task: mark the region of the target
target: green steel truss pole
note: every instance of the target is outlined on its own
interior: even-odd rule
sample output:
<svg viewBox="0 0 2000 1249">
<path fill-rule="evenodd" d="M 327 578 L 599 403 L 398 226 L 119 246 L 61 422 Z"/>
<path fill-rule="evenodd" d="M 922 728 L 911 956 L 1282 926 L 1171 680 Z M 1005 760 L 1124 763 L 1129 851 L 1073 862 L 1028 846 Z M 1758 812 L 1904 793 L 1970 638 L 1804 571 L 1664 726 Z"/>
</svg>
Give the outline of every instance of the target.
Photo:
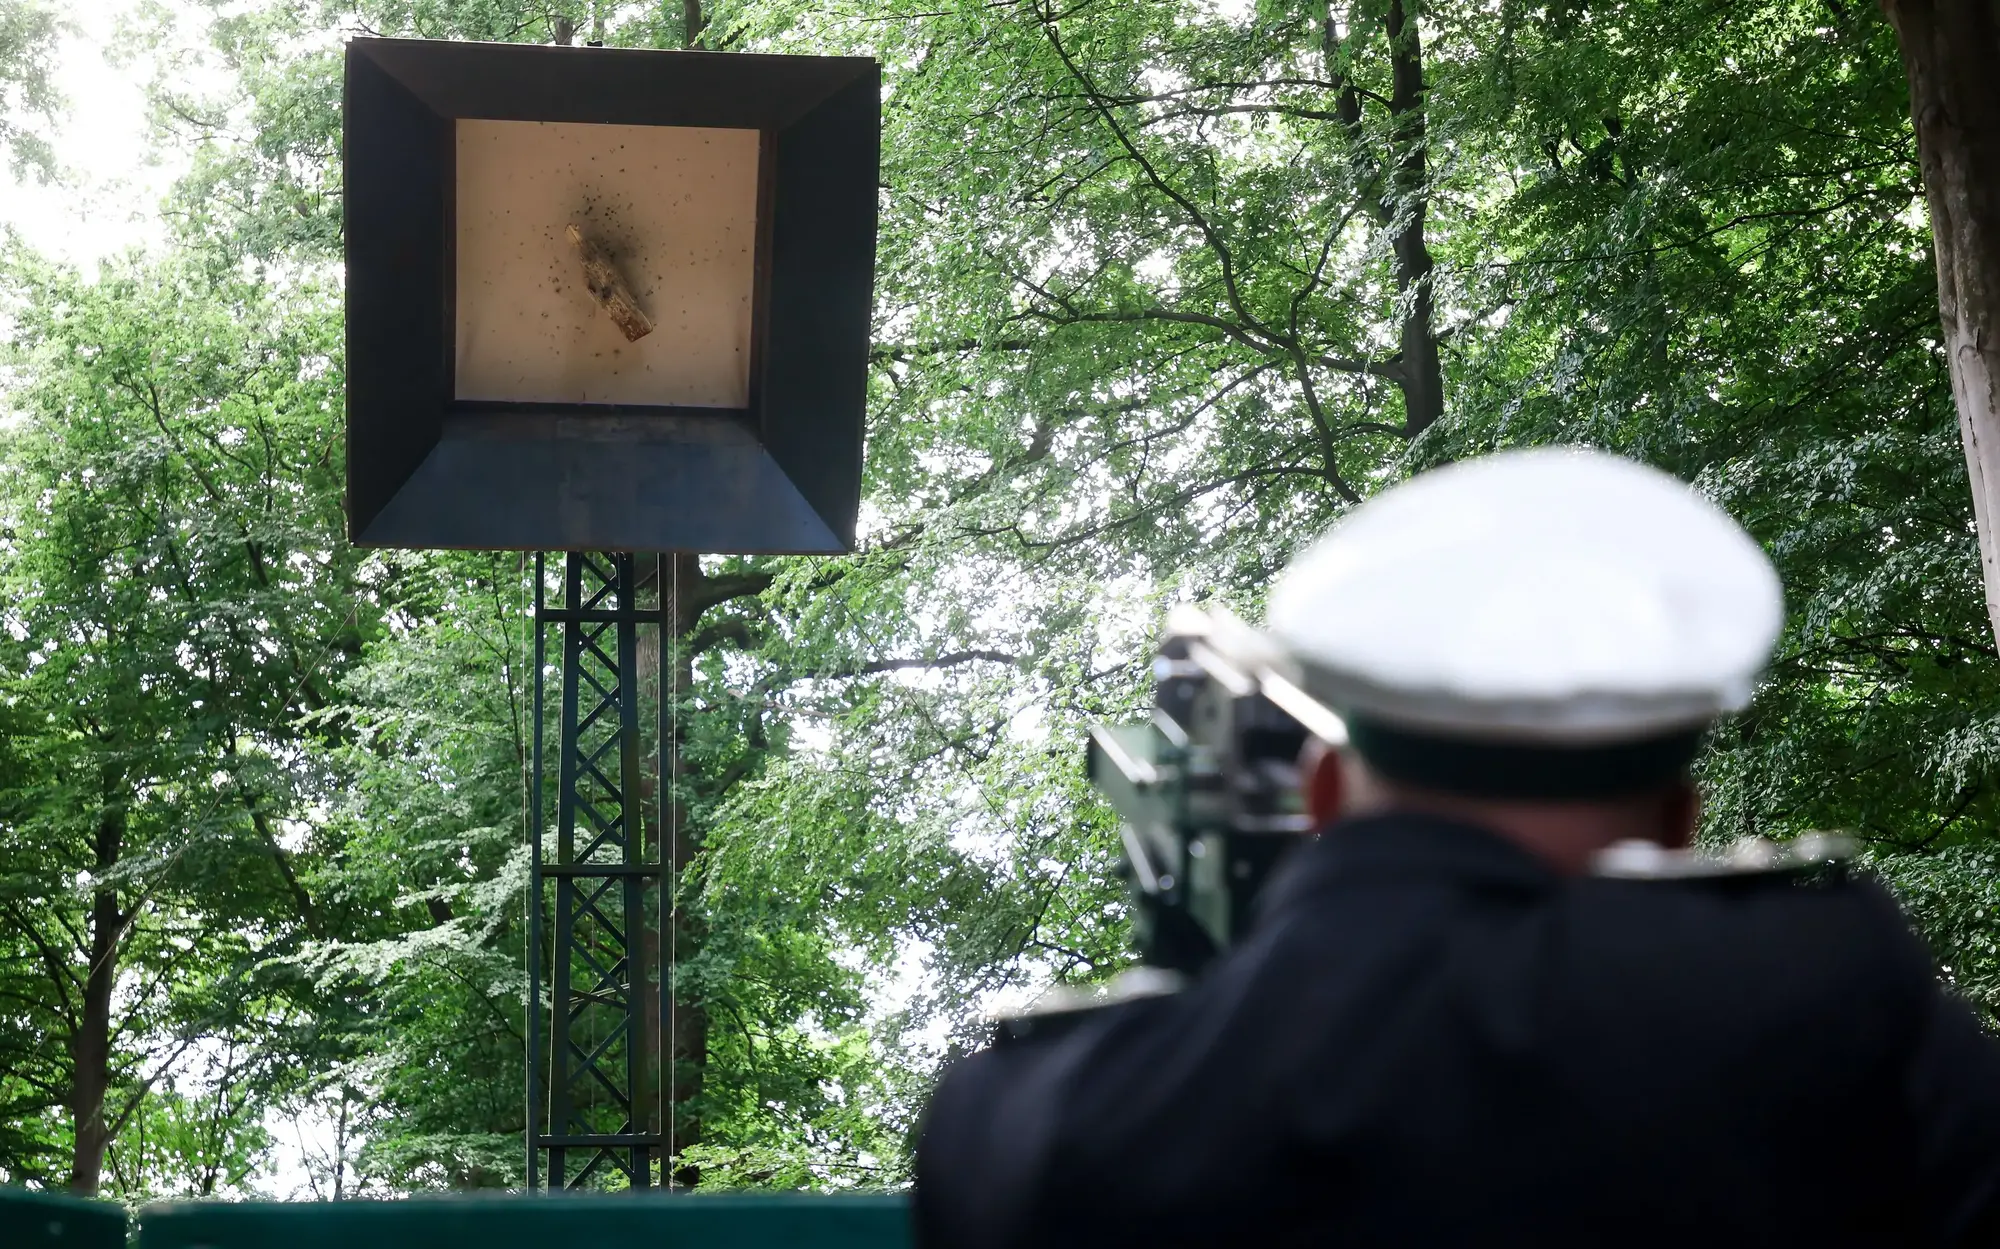
<svg viewBox="0 0 2000 1249">
<path fill-rule="evenodd" d="M 566 556 L 562 607 L 545 604 L 537 557 L 535 702 L 537 711 L 532 804 L 528 1109 L 528 1177 L 530 1189 L 647 1187 L 663 1141 L 647 1114 L 654 1059 L 644 1013 L 659 973 L 645 937 L 649 893 L 657 900 L 663 870 L 645 835 L 637 627 L 660 625 L 661 611 L 638 608 L 633 555 L 573 552 Z M 556 838 L 552 862 L 542 845 L 544 749 L 541 731 L 548 628 L 560 632 L 560 707 L 557 731 Z M 553 894 L 552 941 L 541 930 Z M 540 1002 L 544 978 L 551 988 L 546 1014 Z"/>
</svg>

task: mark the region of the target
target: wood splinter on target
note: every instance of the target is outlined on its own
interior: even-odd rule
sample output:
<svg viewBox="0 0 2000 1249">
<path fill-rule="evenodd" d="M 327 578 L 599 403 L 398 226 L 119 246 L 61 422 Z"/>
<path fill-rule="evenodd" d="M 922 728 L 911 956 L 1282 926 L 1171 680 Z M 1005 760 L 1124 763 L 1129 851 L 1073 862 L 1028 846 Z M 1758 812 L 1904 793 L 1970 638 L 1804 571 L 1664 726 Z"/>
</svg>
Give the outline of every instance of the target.
<svg viewBox="0 0 2000 1249">
<path fill-rule="evenodd" d="M 601 244 L 584 236 L 577 224 L 571 223 L 566 228 L 567 237 L 578 253 L 584 270 L 586 287 L 629 341 L 635 342 L 653 331 L 653 325 L 612 263 L 610 255 Z"/>
</svg>

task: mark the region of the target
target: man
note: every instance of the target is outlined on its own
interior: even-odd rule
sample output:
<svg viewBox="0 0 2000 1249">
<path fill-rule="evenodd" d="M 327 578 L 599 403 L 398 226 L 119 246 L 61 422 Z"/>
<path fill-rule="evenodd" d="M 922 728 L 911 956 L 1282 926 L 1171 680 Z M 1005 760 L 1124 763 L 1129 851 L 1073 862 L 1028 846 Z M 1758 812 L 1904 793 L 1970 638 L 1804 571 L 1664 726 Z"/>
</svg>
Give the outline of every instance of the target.
<svg viewBox="0 0 2000 1249">
<path fill-rule="evenodd" d="M 1707 869 L 1685 854 L 1699 811 L 1687 769 L 1712 718 L 1744 706 L 1783 621 L 1779 585 L 1764 553 L 1728 517 L 1670 477 L 1602 453 L 1545 451 L 1502 454 L 1424 475 L 1361 506 L 1295 564 L 1270 596 L 1271 632 L 1311 694 L 1342 713 L 1349 735 L 1308 762 L 1305 797 L 1321 829 L 1265 890 L 1253 931 L 1182 992 L 1109 1006 L 1067 1028 L 1005 1041 L 954 1065 L 932 1101 L 918 1151 L 917 1231 L 924 1247 L 1269 1245 L 1426 1246 L 2000 1246 L 2000 1055 L 1966 1008 L 1937 989 L 1928 958 L 1884 893 L 1868 884 Z"/>
</svg>

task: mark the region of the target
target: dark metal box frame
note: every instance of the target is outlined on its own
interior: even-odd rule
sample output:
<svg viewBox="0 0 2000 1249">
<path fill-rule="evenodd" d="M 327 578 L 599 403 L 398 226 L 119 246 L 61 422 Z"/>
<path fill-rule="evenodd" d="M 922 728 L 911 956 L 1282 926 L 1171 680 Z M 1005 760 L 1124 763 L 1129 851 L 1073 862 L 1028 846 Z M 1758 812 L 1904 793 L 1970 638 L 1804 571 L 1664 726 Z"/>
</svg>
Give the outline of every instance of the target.
<svg viewBox="0 0 2000 1249">
<path fill-rule="evenodd" d="M 355 39 L 347 45 L 344 127 L 349 535 L 358 546 L 421 548 L 832 553 L 852 548 L 858 506 L 879 175 L 880 69 L 872 59 L 582 48 L 419 40 Z M 759 209 L 747 409 L 461 402 L 454 399 L 456 133 L 457 119 L 755 128 L 760 135 Z"/>
</svg>

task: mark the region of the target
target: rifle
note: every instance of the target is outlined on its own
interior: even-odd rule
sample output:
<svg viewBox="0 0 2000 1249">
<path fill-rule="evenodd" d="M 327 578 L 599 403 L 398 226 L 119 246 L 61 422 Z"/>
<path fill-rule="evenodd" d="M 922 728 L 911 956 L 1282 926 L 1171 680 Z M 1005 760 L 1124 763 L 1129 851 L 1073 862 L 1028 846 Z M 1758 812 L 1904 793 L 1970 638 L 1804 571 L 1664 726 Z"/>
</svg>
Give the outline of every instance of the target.
<svg viewBox="0 0 2000 1249">
<path fill-rule="evenodd" d="M 1305 693 L 1290 674 L 1290 666 L 1268 640 L 1224 609 L 1174 608 L 1154 663 L 1155 695 L 1151 718 L 1137 725 L 1093 727 L 1087 774 L 1123 820 L 1124 873 L 1133 892 L 1135 943 L 1145 966 L 1191 975 L 1242 934 L 1250 919 L 1255 897 L 1277 863 L 1312 829 L 1301 798 L 1298 762 L 1309 736 L 1344 744 L 1346 731 L 1338 715 Z"/>
</svg>

